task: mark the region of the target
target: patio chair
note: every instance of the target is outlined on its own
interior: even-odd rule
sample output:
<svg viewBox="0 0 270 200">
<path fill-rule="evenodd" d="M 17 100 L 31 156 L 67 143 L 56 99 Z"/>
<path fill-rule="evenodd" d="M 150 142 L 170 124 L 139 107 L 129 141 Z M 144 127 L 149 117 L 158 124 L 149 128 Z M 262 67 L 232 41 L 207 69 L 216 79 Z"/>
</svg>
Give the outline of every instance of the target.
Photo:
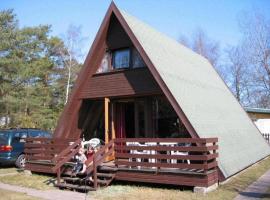
<svg viewBox="0 0 270 200">
<path fill-rule="evenodd" d="M 171 151 L 171 155 L 180 155 L 185 156 L 189 155 L 188 152 L 176 151 Z M 171 159 L 171 163 L 173 164 L 177 164 L 177 159 Z M 192 145 L 189 143 L 185 143 L 187 144 L 181 145 L 178 146 L 183 146 L 188 147 Z M 189 163 L 190 165 L 190 160 L 186 159 L 188 165 Z M 183 159 L 182 161 L 184 161 Z"/>
<path fill-rule="evenodd" d="M 171 146 L 172 147 L 177 145 L 177 143 L 175 142 L 160 142 L 160 145 L 165 146 Z M 168 155 L 172 155 L 172 151 L 166 151 L 167 156 Z M 166 162 L 168 163 L 171 163 L 171 160 L 169 159 L 168 158 Z"/>
<path fill-rule="evenodd" d="M 130 154 L 150 154 L 150 151 L 146 150 L 130 150 Z M 126 145 L 129 146 L 145 146 L 147 145 L 143 145 L 138 142 L 126 142 Z M 141 162 L 142 160 L 142 158 L 136 158 L 136 162 Z M 129 162 L 132 162 L 133 160 L 133 158 L 129 158 Z M 142 166 L 138 166 L 138 169 L 142 168 L 140 167 Z M 131 166 L 130 167 L 131 169 Z"/>
<path fill-rule="evenodd" d="M 158 144 L 155 142 L 148 142 L 144 144 L 147 146 L 155 146 Z M 156 150 L 149 150 L 148 149 L 147 154 L 152 155 L 153 155 L 157 154 Z M 153 158 L 148 160 L 150 161 L 148 162 L 152 163 L 156 163 L 156 159 Z"/>
</svg>

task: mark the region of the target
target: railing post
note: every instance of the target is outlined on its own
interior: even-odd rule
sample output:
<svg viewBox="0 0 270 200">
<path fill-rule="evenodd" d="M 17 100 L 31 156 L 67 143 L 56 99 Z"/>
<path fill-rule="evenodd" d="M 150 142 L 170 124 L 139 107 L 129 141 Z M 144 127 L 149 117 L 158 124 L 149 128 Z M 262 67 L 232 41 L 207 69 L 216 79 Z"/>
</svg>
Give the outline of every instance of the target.
<svg viewBox="0 0 270 200">
<path fill-rule="evenodd" d="M 213 153 L 214 154 L 216 154 L 216 150 L 214 148 Z M 214 142 L 213 145 L 214 147 L 216 144 L 216 142 Z M 216 162 L 216 158 L 215 157 L 213 161 Z M 217 170 L 217 166 L 213 169 Z"/>
<path fill-rule="evenodd" d="M 207 166 L 207 159 L 203 160 L 203 163 L 204 167 L 203 172 L 206 173 L 207 171 L 207 169 L 205 169 L 205 166 Z M 205 147 L 206 147 L 206 143 L 202 143 L 202 146 Z M 203 155 L 207 155 L 207 152 L 205 151 L 204 150 Z"/>
<path fill-rule="evenodd" d="M 60 166 L 57 170 L 57 184 L 60 184 L 61 178 L 61 168 Z"/>
<path fill-rule="evenodd" d="M 97 188 L 97 170 L 96 161 L 96 157 L 94 154 L 93 159 L 93 173 L 94 187 L 95 191 Z"/>
<path fill-rule="evenodd" d="M 160 169 L 160 167 L 156 167 L 156 174 L 158 174 Z M 161 163 L 159 159 L 156 159 L 156 163 L 160 163 Z M 160 143 L 158 141 L 156 146 L 159 146 Z M 156 153 L 157 155 L 157 150 Z M 159 161 L 160 162 L 158 162 L 158 161 Z"/>
</svg>

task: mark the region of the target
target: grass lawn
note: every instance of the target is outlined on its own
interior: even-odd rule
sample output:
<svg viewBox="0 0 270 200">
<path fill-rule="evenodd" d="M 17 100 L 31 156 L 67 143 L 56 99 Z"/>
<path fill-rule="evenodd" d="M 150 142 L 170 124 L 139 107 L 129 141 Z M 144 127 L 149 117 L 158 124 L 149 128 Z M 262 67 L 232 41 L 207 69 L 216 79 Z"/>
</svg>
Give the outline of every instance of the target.
<svg viewBox="0 0 270 200">
<path fill-rule="evenodd" d="M 27 175 L 22 172 L 18 172 L 18 174 L 14 175 L 0 176 L 0 182 L 9 184 L 27 187 L 37 189 L 44 190 L 49 189 L 53 189 L 56 187 L 53 187 L 53 182 L 55 181 L 55 177 L 48 176 L 44 175 L 37 174 Z M 9 168 L 11 169 L 5 168 L 1 168 L 0 170 L 0 174 L 4 174 L 4 172 L 9 173 L 13 172 L 17 172 L 17 169 L 15 168 Z"/>
<path fill-rule="evenodd" d="M 101 200 L 106 200 L 115 199 L 122 200 L 126 199 L 131 200 L 143 199 L 147 200 L 160 199 L 165 199 L 172 200 L 176 199 L 187 200 L 191 199 L 214 200 L 218 199 L 229 200 L 233 199 L 238 193 L 238 192 L 243 190 L 250 184 L 255 181 L 270 168 L 270 156 L 259 163 L 254 165 L 236 176 L 232 178 L 225 184 L 220 186 L 216 191 L 209 193 L 205 195 L 193 193 L 191 189 L 180 190 L 180 187 L 172 187 L 164 185 L 156 185 L 135 183 L 129 184 L 124 182 L 120 183 L 114 183 L 110 186 L 106 188 L 101 189 L 95 192 L 89 192 L 88 196 L 94 199 Z M 44 175 L 34 174 L 30 176 L 23 173 L 19 173 L 15 175 L 0 176 L 0 182 L 43 190 L 49 189 L 53 189 L 52 183 L 55 181 L 55 177 L 48 176 Z M 9 169 L 0 169 L 0 174 L 6 173 L 16 172 L 16 169 L 13 168 Z M 267 195 L 265 199 L 270 198 Z M 13 194 L 16 195 L 24 195 L 22 194 Z M 8 199 L 7 197 L 2 199 Z M 16 199 L 17 197 L 11 198 Z M 270 193 L 270 187 L 269 190 Z"/>
<path fill-rule="evenodd" d="M 17 173 L 17 171 L 18 173 L 17 168 L 13 167 L 4 167 L 0 168 L 0 175 L 4 174 L 13 173 Z"/>
<path fill-rule="evenodd" d="M 255 181 L 270 168 L 270 157 L 267 158 L 259 163 L 254 165 L 236 176 L 232 178 L 224 185 L 220 185 L 216 191 L 209 193 L 205 195 L 193 193 L 191 190 L 180 191 L 180 189 L 176 188 L 171 188 L 165 185 L 161 186 L 146 185 L 142 186 L 136 185 L 115 184 L 109 187 L 99 190 L 95 192 L 90 192 L 89 196 L 95 199 L 102 200 L 106 200 L 115 199 L 122 200 L 126 199 L 130 200 L 141 199 L 147 200 L 158 199 L 165 199 L 172 200 L 176 199 L 187 200 L 191 199 L 214 200 L 218 199 L 229 200 L 233 199 L 238 193 L 238 192 L 243 190 L 250 184 Z"/>
<path fill-rule="evenodd" d="M 23 193 L 10 191 L 6 190 L 4 190 L 0 189 L 0 195 L 1 199 L 10 200 L 36 200 L 39 198 L 31 197 Z"/>
</svg>

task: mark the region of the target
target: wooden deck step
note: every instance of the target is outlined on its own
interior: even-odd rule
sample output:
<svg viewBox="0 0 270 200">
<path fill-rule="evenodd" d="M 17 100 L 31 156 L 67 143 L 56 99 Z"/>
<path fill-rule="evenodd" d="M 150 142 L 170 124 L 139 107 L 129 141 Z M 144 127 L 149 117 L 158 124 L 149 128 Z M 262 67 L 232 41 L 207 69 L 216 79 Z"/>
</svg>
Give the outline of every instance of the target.
<svg viewBox="0 0 270 200">
<path fill-rule="evenodd" d="M 63 165 L 68 166 L 72 166 L 72 167 L 77 164 L 74 162 L 67 162 Z"/>
<path fill-rule="evenodd" d="M 110 173 L 97 173 L 98 178 L 99 177 L 110 178 L 114 178 L 115 175 Z"/>
<path fill-rule="evenodd" d="M 99 169 L 99 171 L 106 172 L 115 172 L 119 169 L 117 167 L 105 166 L 100 166 Z"/>
<path fill-rule="evenodd" d="M 83 191 L 94 191 L 96 190 L 92 187 L 85 185 L 87 186 L 83 185 L 77 185 L 64 183 L 60 183 L 55 185 L 60 188 L 62 188 L 73 189 Z"/>
<path fill-rule="evenodd" d="M 63 180 L 70 182 L 75 182 L 82 181 L 84 180 L 78 177 L 62 177 Z"/>
</svg>

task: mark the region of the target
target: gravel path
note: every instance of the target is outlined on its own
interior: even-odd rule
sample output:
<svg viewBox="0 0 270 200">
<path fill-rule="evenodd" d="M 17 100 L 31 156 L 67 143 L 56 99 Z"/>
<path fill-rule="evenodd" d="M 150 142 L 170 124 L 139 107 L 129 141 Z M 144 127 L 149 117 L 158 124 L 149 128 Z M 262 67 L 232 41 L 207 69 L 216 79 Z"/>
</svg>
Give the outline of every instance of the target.
<svg viewBox="0 0 270 200">
<path fill-rule="evenodd" d="M 236 197 L 234 200 L 248 200 L 255 199 L 253 200 L 264 198 L 269 198 L 270 200 L 270 193 L 266 194 L 266 193 L 270 186 L 270 170 L 269 170 L 256 181 L 250 185 L 242 192 L 237 196 Z"/>
<path fill-rule="evenodd" d="M 0 184 L 0 188 L 6 190 L 25 193 L 30 196 L 37 197 L 41 199 L 52 200 L 84 200 L 85 198 L 85 193 L 74 192 L 70 191 L 54 190 L 43 190 L 45 191 L 35 189 L 18 186 L 1 183 Z M 91 199 L 88 196 L 87 200 Z"/>
</svg>

